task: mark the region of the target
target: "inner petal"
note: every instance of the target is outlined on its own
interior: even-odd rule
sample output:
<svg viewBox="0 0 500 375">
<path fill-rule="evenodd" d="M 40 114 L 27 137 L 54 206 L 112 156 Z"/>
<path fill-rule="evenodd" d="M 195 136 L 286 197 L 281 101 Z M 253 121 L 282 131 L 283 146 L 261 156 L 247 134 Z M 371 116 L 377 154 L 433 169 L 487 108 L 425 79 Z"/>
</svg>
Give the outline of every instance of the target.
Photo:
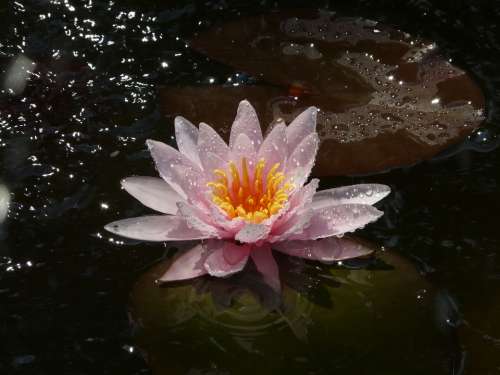
<svg viewBox="0 0 500 375">
<path fill-rule="evenodd" d="M 244 156 L 240 162 L 240 168 L 232 161 L 228 163 L 225 169 L 214 169 L 213 174 L 215 179 L 206 185 L 212 189 L 212 201 L 224 211 L 230 219 L 243 218 L 246 222 L 259 223 L 280 211 L 288 200 L 290 191 L 293 189 L 293 185 L 287 181 L 287 177 L 280 168 L 280 163 L 273 164 L 267 171 L 265 159 L 261 159 L 254 165 L 249 163 Z"/>
</svg>

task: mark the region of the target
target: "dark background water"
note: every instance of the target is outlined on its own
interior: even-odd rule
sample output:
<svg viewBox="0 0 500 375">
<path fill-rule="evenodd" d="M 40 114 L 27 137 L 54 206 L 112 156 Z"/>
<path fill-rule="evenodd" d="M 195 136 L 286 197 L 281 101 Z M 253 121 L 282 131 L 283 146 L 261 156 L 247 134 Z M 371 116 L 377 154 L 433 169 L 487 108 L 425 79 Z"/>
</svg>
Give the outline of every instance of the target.
<svg viewBox="0 0 500 375">
<path fill-rule="evenodd" d="M 277 8 L 293 8 L 304 4 L 296 1 L 106 1 L 22 0 L 1 2 L 0 9 L 0 67 L 4 72 L 16 56 L 22 54 L 38 64 L 23 92 L 15 97 L 4 91 L 0 95 L 0 181 L 10 190 L 12 200 L 8 219 L 0 227 L 0 374 L 129 374 L 148 373 L 148 365 L 134 348 L 134 334 L 127 316 L 128 293 L 140 273 L 165 252 L 164 246 L 118 242 L 103 231 L 102 225 L 120 217 L 136 216 L 147 211 L 119 190 L 119 179 L 132 174 L 151 175 L 156 174 L 143 144 L 146 138 L 170 140 L 172 124 L 161 115 L 158 91 L 162 85 L 206 84 L 210 77 L 221 79 L 236 72 L 189 50 L 185 39 L 217 22 L 255 14 Z M 325 179 L 323 187 L 371 180 L 391 185 L 394 192 L 381 206 L 386 213 L 382 220 L 364 230 L 363 235 L 378 244 L 396 249 L 415 264 L 422 273 L 456 305 L 455 317 L 475 338 L 462 348 L 468 374 L 500 374 L 500 328 L 496 312 L 500 313 L 500 198 L 498 194 L 500 158 L 496 147 L 500 96 L 500 5 L 495 1 L 353 1 L 307 2 L 307 7 L 328 8 L 349 15 L 369 17 L 437 42 L 445 53 L 478 80 L 486 95 L 489 115 L 484 128 L 466 141 L 466 149 L 451 156 L 370 177 Z M 253 79 L 242 75 L 242 84 Z"/>
</svg>

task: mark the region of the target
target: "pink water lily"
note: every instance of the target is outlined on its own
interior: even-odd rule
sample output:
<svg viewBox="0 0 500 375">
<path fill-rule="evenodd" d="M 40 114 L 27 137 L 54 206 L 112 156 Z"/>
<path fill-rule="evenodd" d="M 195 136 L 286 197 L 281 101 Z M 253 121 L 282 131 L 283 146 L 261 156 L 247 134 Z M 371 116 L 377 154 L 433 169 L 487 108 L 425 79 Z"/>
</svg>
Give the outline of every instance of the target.
<svg viewBox="0 0 500 375">
<path fill-rule="evenodd" d="M 389 187 L 381 184 L 363 184 L 317 191 L 319 180 L 313 179 L 306 183 L 314 163 L 319 143 L 316 127 L 317 108 L 309 107 L 287 126 L 282 122 L 277 122 L 264 139 L 256 112 L 246 100 L 240 102 L 230 134 L 229 145 L 207 124 L 201 123 L 198 128 L 182 117 L 175 118 L 175 131 L 178 149 L 150 139 L 147 143 L 161 178 L 147 177 L 129 177 L 122 181 L 123 188 L 146 206 L 163 214 L 125 219 L 108 224 L 105 228 L 112 233 L 129 238 L 152 241 L 204 240 L 198 245 L 177 257 L 161 280 L 168 281 L 188 279 L 206 274 L 221 277 L 229 276 L 243 269 L 250 257 L 264 278 L 275 289 L 279 288 L 278 269 L 272 253 L 272 249 L 294 256 L 329 262 L 366 254 L 363 247 L 344 249 L 336 243 L 336 238 L 378 219 L 383 213 L 372 205 L 390 193 Z"/>
</svg>

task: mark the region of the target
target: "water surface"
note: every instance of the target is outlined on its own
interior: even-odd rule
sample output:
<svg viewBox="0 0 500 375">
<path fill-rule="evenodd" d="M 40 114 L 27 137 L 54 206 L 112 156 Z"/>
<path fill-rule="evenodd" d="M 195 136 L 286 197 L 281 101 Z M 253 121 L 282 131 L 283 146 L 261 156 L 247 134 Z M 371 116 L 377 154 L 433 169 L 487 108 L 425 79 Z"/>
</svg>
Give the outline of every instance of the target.
<svg viewBox="0 0 500 375">
<path fill-rule="evenodd" d="M 172 121 L 165 116 L 160 94 L 162 86 L 184 86 L 225 82 L 229 76 L 242 85 L 253 84 L 257 79 L 194 52 L 185 41 L 196 31 L 202 32 L 217 22 L 250 16 L 273 9 L 294 8 L 294 2 L 262 1 L 258 3 L 211 1 L 56 1 L 8 1 L 1 5 L 0 67 L 5 73 L 19 57 L 26 67 L 33 63 L 26 86 L 21 82 L 13 94 L 4 90 L 0 95 L 0 179 L 3 191 L 8 190 L 11 203 L 8 217 L 0 226 L 0 372 L 8 374 L 128 374 L 151 373 L 151 366 L 141 347 L 140 333 L 130 319 L 130 292 L 151 266 L 164 256 L 167 246 L 120 240 L 105 233 L 101 226 L 116 219 L 149 212 L 120 190 L 119 180 L 131 174 L 152 175 L 156 174 L 143 143 L 148 137 L 172 142 Z M 487 120 L 465 143 L 428 162 L 374 176 L 323 178 L 322 187 L 362 182 L 389 183 L 395 192 L 381 204 L 386 216 L 359 234 L 377 245 L 392 249 L 415 269 L 419 282 L 431 285 L 436 297 L 430 305 L 440 318 L 431 322 L 425 314 L 423 331 L 453 339 L 455 348 L 431 340 L 425 341 L 445 350 L 438 357 L 434 373 L 500 374 L 500 332 L 499 315 L 500 269 L 498 224 L 500 217 L 500 199 L 498 193 L 500 158 L 495 148 L 498 119 L 500 42 L 498 38 L 499 12 L 493 3 L 477 5 L 474 1 L 444 1 L 435 7 L 424 1 L 357 1 L 341 2 L 310 2 L 309 7 L 328 8 L 350 15 L 374 19 L 439 43 L 443 52 L 477 81 L 487 100 Z M 417 328 L 388 319 L 379 324 L 383 332 L 418 332 Z M 369 327 L 363 326 L 355 347 L 361 353 L 376 342 Z M 429 361 L 428 348 L 418 340 L 407 367 L 418 368 L 419 352 Z M 190 373 L 224 373 L 222 369 L 206 364 Z M 179 351 L 179 364 L 197 354 L 187 351 Z M 205 355 L 215 350 L 217 343 L 203 341 Z M 373 373 L 392 364 L 373 362 Z M 406 303 L 392 307 L 404 316 Z M 345 366 L 342 372 L 356 374 L 356 367 Z M 394 368 L 401 367 L 396 346 Z M 193 343 L 202 340 L 195 329 Z"/>
</svg>

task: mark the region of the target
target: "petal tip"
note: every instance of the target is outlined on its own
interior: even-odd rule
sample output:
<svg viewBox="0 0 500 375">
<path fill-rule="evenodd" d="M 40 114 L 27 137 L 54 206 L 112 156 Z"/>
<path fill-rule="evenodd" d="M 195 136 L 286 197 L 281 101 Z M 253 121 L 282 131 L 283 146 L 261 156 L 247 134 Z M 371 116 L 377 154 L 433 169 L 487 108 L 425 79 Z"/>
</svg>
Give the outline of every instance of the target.
<svg viewBox="0 0 500 375">
<path fill-rule="evenodd" d="M 127 178 L 123 178 L 120 180 L 120 184 L 123 189 L 127 189 L 127 188 L 130 183 L 130 177 L 125 177 Z"/>
<path fill-rule="evenodd" d="M 383 184 L 378 184 L 380 189 L 380 192 L 382 196 L 381 199 L 386 197 L 387 196 L 391 193 L 391 189 L 390 186 Z"/>
<path fill-rule="evenodd" d="M 145 143 L 146 143 L 146 145 L 150 151 L 152 150 L 154 146 L 157 141 L 155 141 L 151 139 L 147 139 Z"/>
<path fill-rule="evenodd" d="M 119 226 L 116 222 L 113 222 L 106 224 L 104 227 L 105 230 L 111 233 L 115 234 L 119 234 Z"/>
</svg>

